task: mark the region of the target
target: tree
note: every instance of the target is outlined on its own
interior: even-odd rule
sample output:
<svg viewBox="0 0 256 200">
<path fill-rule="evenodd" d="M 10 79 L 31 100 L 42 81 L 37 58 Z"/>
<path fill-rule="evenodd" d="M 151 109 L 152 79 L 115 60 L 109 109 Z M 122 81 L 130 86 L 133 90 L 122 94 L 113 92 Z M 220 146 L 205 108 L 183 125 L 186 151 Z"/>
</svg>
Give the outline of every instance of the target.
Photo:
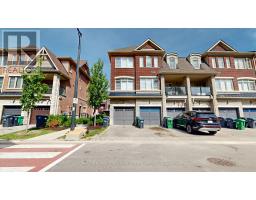
<svg viewBox="0 0 256 200">
<path fill-rule="evenodd" d="M 45 94 L 48 90 L 48 85 L 42 82 L 45 78 L 41 70 L 41 63 L 42 63 L 41 59 L 38 59 L 36 64 L 36 68 L 30 72 L 26 72 L 22 75 L 23 81 L 23 86 L 22 95 L 20 101 L 22 106 L 22 110 L 27 112 L 27 126 L 26 130 L 28 133 L 29 119 L 29 115 L 32 109 L 35 107 L 36 103 L 43 99 L 43 94 Z"/>
<path fill-rule="evenodd" d="M 91 69 L 91 78 L 90 83 L 88 88 L 89 98 L 89 105 L 93 108 L 94 112 L 93 111 L 94 119 L 94 127 L 96 124 L 96 112 L 100 107 L 100 106 L 104 101 L 108 99 L 108 90 L 109 84 L 107 79 L 104 73 L 103 72 L 103 61 L 99 59 L 93 66 Z"/>
</svg>

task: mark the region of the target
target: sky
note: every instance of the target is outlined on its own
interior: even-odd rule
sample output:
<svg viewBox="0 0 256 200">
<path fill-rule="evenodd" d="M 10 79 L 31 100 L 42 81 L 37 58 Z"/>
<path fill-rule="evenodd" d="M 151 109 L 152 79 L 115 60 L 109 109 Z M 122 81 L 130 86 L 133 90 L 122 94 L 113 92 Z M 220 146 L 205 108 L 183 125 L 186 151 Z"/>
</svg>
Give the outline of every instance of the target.
<svg viewBox="0 0 256 200">
<path fill-rule="evenodd" d="M 158 29 L 150 28 L 146 29 L 130 28 L 125 29 L 111 28 L 103 29 L 81 28 L 82 35 L 81 52 L 81 59 L 87 60 L 90 67 L 100 58 L 104 63 L 104 71 L 109 79 L 110 75 L 110 64 L 107 52 L 113 49 L 139 45 L 149 38 L 156 42 L 160 46 L 168 52 L 177 52 L 179 56 L 185 57 L 191 53 L 201 53 L 205 51 L 220 39 L 222 39 L 239 51 L 256 51 L 256 29 L 208 29 L 204 28 L 192 29 L 182 29 L 168 28 Z M 76 29 L 52 29 L 30 29 L 33 30 L 37 30 L 40 34 L 40 46 L 47 46 L 56 56 L 68 56 L 73 57 L 76 61 L 77 53 L 78 38 Z M 13 30 L 11 29 L 0 29 L 1 33 L 5 30 Z M 16 30 L 31 30 L 29 29 L 13 29 Z M 0 41 L 0 45 L 2 48 L 2 38 Z"/>
</svg>

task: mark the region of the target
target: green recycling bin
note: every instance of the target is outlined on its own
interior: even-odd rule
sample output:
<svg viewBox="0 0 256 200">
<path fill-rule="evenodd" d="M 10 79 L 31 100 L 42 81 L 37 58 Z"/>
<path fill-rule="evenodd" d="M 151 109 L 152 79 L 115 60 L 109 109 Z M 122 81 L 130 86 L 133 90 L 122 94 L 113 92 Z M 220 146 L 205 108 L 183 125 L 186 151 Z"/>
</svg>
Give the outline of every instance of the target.
<svg viewBox="0 0 256 200">
<path fill-rule="evenodd" d="M 18 116 L 18 123 L 19 127 L 20 125 L 24 125 L 23 124 L 24 117 L 22 116 Z"/>
<path fill-rule="evenodd" d="M 167 117 L 166 120 L 166 127 L 169 128 L 173 128 L 173 119 L 169 117 Z"/>
<path fill-rule="evenodd" d="M 241 119 L 237 119 L 236 122 L 236 128 L 240 130 L 244 130 L 245 128 L 245 123 L 246 121 L 245 120 L 240 118 Z"/>
</svg>

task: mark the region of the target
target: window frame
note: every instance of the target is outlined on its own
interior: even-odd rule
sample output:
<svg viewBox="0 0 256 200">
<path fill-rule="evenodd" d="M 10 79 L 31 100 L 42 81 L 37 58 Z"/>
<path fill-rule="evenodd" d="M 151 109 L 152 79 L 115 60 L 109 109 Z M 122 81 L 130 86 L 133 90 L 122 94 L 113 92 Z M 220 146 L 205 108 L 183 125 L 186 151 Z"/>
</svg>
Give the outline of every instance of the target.
<svg viewBox="0 0 256 200">
<path fill-rule="evenodd" d="M 192 57 L 191 60 L 191 65 L 192 65 L 194 69 L 200 69 L 200 61 L 198 57 Z M 198 62 L 197 63 L 197 64 L 195 67 L 194 63 L 195 65 L 194 61 Z"/>
<path fill-rule="evenodd" d="M 249 58 L 234 58 L 235 69 L 252 69 L 251 59 Z"/>
<path fill-rule="evenodd" d="M 3 88 L 4 82 L 4 78 L 6 78 L 2 75 L 0 75 L 0 80 L 2 77 L 2 86 L 0 86 L 0 90 L 4 89 Z"/>
<path fill-rule="evenodd" d="M 225 68 L 225 64 L 224 59 L 223 57 L 217 57 L 217 60 L 218 68 L 222 69 Z M 222 65 L 219 64 L 221 63 Z M 220 61 L 221 61 L 222 62 L 220 62 Z"/>
<path fill-rule="evenodd" d="M 140 68 L 144 68 L 145 67 L 144 58 L 143 56 L 139 56 L 139 66 Z"/>
<path fill-rule="evenodd" d="M 146 63 L 145 67 L 148 68 L 152 68 L 153 67 L 153 63 L 152 56 L 146 56 Z M 150 66 L 148 65 L 148 61 L 150 61 Z"/>
<path fill-rule="evenodd" d="M 215 87 L 217 92 L 230 92 L 234 91 L 234 86 L 233 79 L 229 78 L 230 79 L 224 79 L 218 78 L 216 79 L 215 80 Z M 231 91 L 230 89 L 226 89 L 228 88 L 227 85 L 228 87 L 227 81 L 230 81 L 231 85 Z M 219 85 L 220 87 L 217 86 Z"/>
<path fill-rule="evenodd" d="M 151 77 L 141 76 L 140 79 L 140 90 L 143 91 L 159 91 L 159 81 L 158 77 Z M 147 88 L 148 83 L 146 81 L 148 81 L 152 82 L 149 84 L 151 84 L 151 88 Z M 143 86 L 142 81 L 145 81 L 145 83 L 144 84 L 145 87 L 143 89 L 142 84 Z M 157 83 L 156 88 L 155 85 L 155 80 Z"/>
<path fill-rule="evenodd" d="M 239 91 L 244 92 L 255 92 L 256 90 L 256 82 L 255 80 L 247 79 L 242 79 L 238 80 L 238 85 Z M 253 84 L 254 89 L 250 89 L 250 83 L 254 83 Z M 246 83 L 248 90 L 244 90 L 244 86 Z M 241 83 L 241 88 L 240 86 Z"/>
<path fill-rule="evenodd" d="M 177 69 L 177 67 L 176 58 L 173 56 L 171 56 L 166 59 L 168 59 L 167 62 L 170 69 Z"/>
<path fill-rule="evenodd" d="M 231 68 L 231 64 L 230 59 L 229 57 L 225 57 L 225 61 L 226 65 L 227 68 Z"/>
<path fill-rule="evenodd" d="M 115 91 L 134 91 L 134 78 L 130 77 L 117 77 L 115 80 Z M 122 89 L 122 82 L 125 82 L 126 86 L 126 89 Z M 132 83 L 132 89 L 128 89 L 128 82 Z M 120 89 L 117 88 L 117 81 L 120 81 Z"/>
<path fill-rule="evenodd" d="M 154 63 L 154 67 L 157 68 L 159 68 L 159 60 L 158 56 L 154 56 L 153 59 Z M 157 64 L 156 65 L 156 63 L 157 63 Z"/>
<path fill-rule="evenodd" d="M 23 81 L 22 76 L 16 75 L 9 75 L 8 85 L 8 89 L 22 89 L 23 85 Z M 11 78 L 15 78 L 14 83 L 14 87 L 12 87 L 14 88 L 10 87 L 10 84 Z M 21 78 L 21 87 L 15 87 L 17 86 L 17 82 L 18 78 Z"/>
<path fill-rule="evenodd" d="M 216 68 L 217 67 L 216 58 L 214 57 L 211 58 L 212 68 Z"/>
<path fill-rule="evenodd" d="M 114 60 L 115 64 L 115 68 L 134 68 L 134 58 L 130 56 L 121 57 L 119 56 L 117 57 L 115 57 Z M 120 59 L 120 66 L 117 65 L 117 60 Z M 128 66 L 130 62 L 130 61 L 127 60 L 131 59 L 132 66 Z M 125 62 L 125 66 L 124 64 L 123 62 Z"/>
</svg>

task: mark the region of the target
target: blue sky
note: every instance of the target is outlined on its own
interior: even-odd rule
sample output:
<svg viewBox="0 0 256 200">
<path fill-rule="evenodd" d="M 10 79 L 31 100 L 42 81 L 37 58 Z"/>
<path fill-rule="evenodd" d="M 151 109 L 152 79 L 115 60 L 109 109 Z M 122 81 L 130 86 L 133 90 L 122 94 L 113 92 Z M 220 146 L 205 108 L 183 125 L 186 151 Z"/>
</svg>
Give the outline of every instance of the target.
<svg viewBox="0 0 256 200">
<path fill-rule="evenodd" d="M 110 71 L 110 65 L 107 52 L 112 49 L 125 47 L 133 45 L 138 45 L 148 38 L 153 40 L 168 52 L 177 52 L 179 56 L 186 56 L 190 53 L 199 53 L 205 51 L 219 39 L 223 39 L 233 47 L 239 51 L 249 51 L 256 50 L 256 29 L 207 29 L 203 28 L 195 29 L 179 29 L 171 28 L 155 29 L 151 28 L 147 29 L 130 29 L 132 28 L 124 29 L 111 28 L 105 29 L 91 29 L 83 28 L 85 29 L 80 29 L 83 34 L 82 41 L 82 47 L 81 58 L 87 60 L 91 67 L 100 57 L 104 62 L 104 70 L 109 79 Z M 70 56 L 76 59 L 77 47 L 77 34 L 76 29 L 35 29 L 40 31 L 40 46 L 46 46 L 58 56 Z M 1 47 L 2 45 L 2 41 L 0 41 Z M 6 29 L 0 29 L 1 31 Z"/>
</svg>

